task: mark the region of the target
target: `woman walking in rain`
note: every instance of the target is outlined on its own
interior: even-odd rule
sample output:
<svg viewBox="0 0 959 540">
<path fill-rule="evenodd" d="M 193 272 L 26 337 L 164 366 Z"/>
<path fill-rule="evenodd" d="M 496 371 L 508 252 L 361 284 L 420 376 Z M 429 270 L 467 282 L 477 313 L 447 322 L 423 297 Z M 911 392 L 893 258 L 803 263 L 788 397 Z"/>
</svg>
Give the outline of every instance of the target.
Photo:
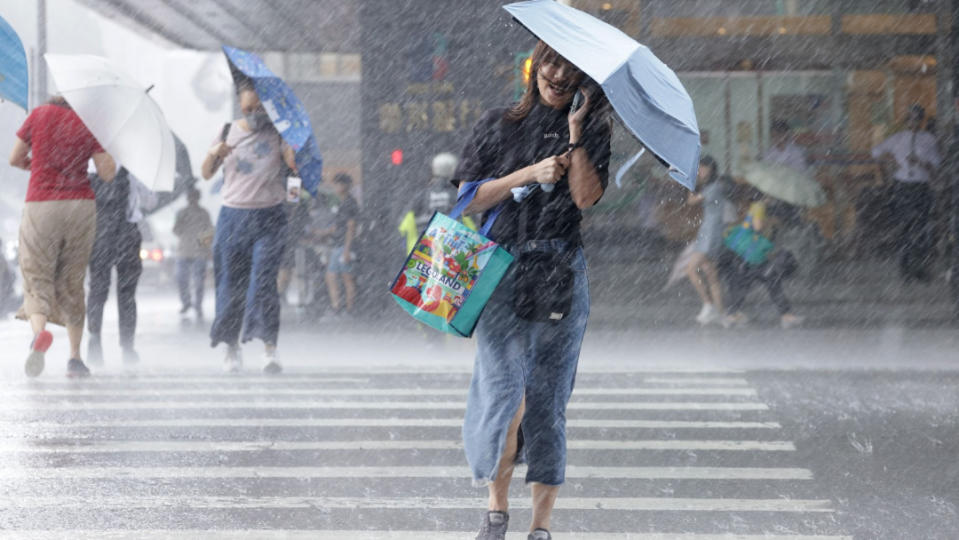
<svg viewBox="0 0 959 540">
<path fill-rule="evenodd" d="M 71 377 L 86 377 L 91 373 L 81 359 L 80 348 L 85 318 L 84 281 L 96 231 L 95 195 L 87 175 L 88 162 L 92 159 L 100 178 L 110 183 L 116 174 L 116 165 L 62 97 L 57 97 L 33 110 L 17 133 L 17 139 L 10 157 L 10 164 L 31 172 L 19 235 L 19 259 L 24 285 L 24 303 L 16 317 L 30 321 L 34 336 L 25 365 L 26 376 L 36 377 L 44 370 L 45 356 L 54 336 L 46 329 L 48 323 L 66 326 L 70 347 L 67 375 Z"/>
<path fill-rule="evenodd" d="M 242 369 L 240 343 L 259 338 L 265 345 L 263 371 L 272 375 L 283 371 L 276 355 L 280 310 L 277 276 L 286 241 L 286 217 L 283 206 L 286 196 L 285 176 L 287 168 L 295 170 L 294 151 L 282 140 L 261 103 L 250 80 L 235 74 L 242 118 L 226 126 L 202 163 L 202 176 L 209 180 L 222 165 L 224 170 L 223 204 L 218 218 L 214 242 L 215 318 L 211 330 L 211 346 L 227 343 L 225 369 L 235 373 Z"/>
<path fill-rule="evenodd" d="M 585 93 L 586 76 L 542 41 L 534 48 L 529 85 L 520 101 L 509 108 L 491 109 L 479 120 L 465 149 L 454 182 L 460 183 L 460 197 L 473 197 L 465 213 L 483 212 L 486 221 L 499 211 L 490 235 L 518 258 L 487 305 L 476 329 L 478 347 L 463 429 L 466 455 L 476 484 L 487 484 L 490 504 L 477 540 L 504 540 L 509 519 L 508 490 L 515 463 L 528 462 L 526 481 L 531 484 L 533 505 L 530 539 L 549 540 L 550 518 L 560 485 L 564 483 L 566 460 L 566 407 L 572 391 L 589 308 L 586 265 L 580 231 L 582 211 L 598 202 L 607 185 L 611 127 L 603 93 L 594 83 Z M 581 106 L 571 106 L 578 93 Z"/>
<path fill-rule="evenodd" d="M 728 203 L 725 185 L 719 177 L 715 159 L 707 155 L 700 160 L 697 182 L 697 190 L 688 197 L 688 203 L 703 205 L 702 221 L 695 241 L 690 247 L 689 260 L 685 268 L 686 275 L 692 284 L 703 303 L 703 307 L 696 319 L 701 325 L 720 322 L 723 314 L 723 302 L 722 289 L 715 263 L 722 252 L 723 246 L 724 212 Z"/>
</svg>

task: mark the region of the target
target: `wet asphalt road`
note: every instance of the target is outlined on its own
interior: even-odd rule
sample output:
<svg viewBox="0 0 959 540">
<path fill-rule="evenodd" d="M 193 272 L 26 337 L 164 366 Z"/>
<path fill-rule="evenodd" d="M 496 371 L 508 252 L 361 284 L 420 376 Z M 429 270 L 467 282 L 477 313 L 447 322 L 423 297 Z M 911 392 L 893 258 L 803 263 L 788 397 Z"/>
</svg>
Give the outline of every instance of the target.
<svg viewBox="0 0 959 540">
<path fill-rule="evenodd" d="M 12 353 L 0 370 L 0 538 L 253 538 L 434 539 L 473 538 L 481 517 L 485 490 L 472 487 L 458 440 L 470 365 L 470 342 L 454 341 L 442 348 L 424 349 L 421 335 L 401 336 L 395 327 L 375 332 L 347 322 L 289 325 L 280 348 L 289 373 L 272 379 L 257 374 L 257 348 L 246 348 L 247 373 L 228 377 L 217 370 L 221 351 L 210 351 L 201 330 L 181 328 L 163 301 L 142 305 L 141 366 L 126 370 L 111 360 L 88 381 L 66 381 L 53 348 L 48 372 L 32 383 L 20 376 L 20 356 Z M 569 415 L 569 472 L 552 525 L 556 539 L 858 538 L 953 539 L 959 530 L 959 399 L 955 336 L 948 331 L 705 331 L 590 333 Z M 525 531 L 529 520 L 528 493 L 518 478 L 513 485 L 512 531 Z M 0 322 L 0 341 L 10 350 L 25 349 L 22 323 Z"/>
</svg>

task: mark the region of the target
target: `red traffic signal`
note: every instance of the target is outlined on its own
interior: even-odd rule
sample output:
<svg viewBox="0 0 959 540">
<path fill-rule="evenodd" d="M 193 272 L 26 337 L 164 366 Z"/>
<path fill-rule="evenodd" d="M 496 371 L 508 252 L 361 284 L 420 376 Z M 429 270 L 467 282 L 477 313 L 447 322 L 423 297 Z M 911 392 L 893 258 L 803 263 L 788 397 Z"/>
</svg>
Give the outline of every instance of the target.
<svg viewBox="0 0 959 540">
<path fill-rule="evenodd" d="M 390 160 L 393 165 L 398 166 L 403 163 L 403 150 L 397 148 L 392 151 L 390 155 Z"/>
</svg>

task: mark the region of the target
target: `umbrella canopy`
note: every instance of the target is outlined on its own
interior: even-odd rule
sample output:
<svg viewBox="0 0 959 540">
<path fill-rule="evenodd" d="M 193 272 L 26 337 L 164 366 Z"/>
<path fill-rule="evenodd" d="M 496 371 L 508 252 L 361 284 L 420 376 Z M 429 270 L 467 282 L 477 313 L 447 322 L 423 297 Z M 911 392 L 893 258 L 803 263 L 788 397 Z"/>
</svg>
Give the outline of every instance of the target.
<svg viewBox="0 0 959 540">
<path fill-rule="evenodd" d="M 148 94 L 149 90 L 105 58 L 89 55 L 62 55 L 46 54 L 45 58 L 58 89 L 100 144 L 116 161 L 154 191 L 171 191 L 175 181 L 175 148 L 173 136 L 159 107 Z"/>
<path fill-rule="evenodd" d="M 275 127 L 282 137 L 295 151 L 297 167 L 305 189 L 314 196 L 322 179 L 322 158 L 318 149 L 310 120 L 305 107 L 286 83 L 272 72 L 257 55 L 237 48 L 223 46 L 223 50 L 227 58 L 235 80 L 240 76 L 248 78 L 252 80 L 256 93 Z"/>
<path fill-rule="evenodd" d="M 157 195 L 157 204 L 152 208 L 143 212 L 148 215 L 155 213 L 176 200 L 188 189 L 196 184 L 197 179 L 193 174 L 189 154 L 185 145 L 176 134 L 173 133 L 175 149 L 175 179 L 173 187 L 169 192 L 162 192 Z"/>
<path fill-rule="evenodd" d="M 552 0 L 532 0 L 505 5 L 504 9 L 535 35 L 601 85 L 613 108 L 627 127 L 650 151 L 668 164 L 672 178 L 690 189 L 694 189 L 701 145 L 698 125 L 691 99 L 674 72 L 662 62 L 647 48 L 612 26 L 576 9 Z"/>
<path fill-rule="evenodd" d="M 4 19 L 0 18 L 0 99 L 11 101 L 25 110 L 28 110 L 28 70 L 26 56 L 21 40 L 13 29 Z"/>
<path fill-rule="evenodd" d="M 794 205 L 809 207 L 816 207 L 825 203 L 827 198 L 825 193 L 817 181 L 806 174 L 795 169 L 781 165 L 761 162 L 751 162 L 743 166 L 743 178 L 751 185 L 767 195 Z"/>
</svg>

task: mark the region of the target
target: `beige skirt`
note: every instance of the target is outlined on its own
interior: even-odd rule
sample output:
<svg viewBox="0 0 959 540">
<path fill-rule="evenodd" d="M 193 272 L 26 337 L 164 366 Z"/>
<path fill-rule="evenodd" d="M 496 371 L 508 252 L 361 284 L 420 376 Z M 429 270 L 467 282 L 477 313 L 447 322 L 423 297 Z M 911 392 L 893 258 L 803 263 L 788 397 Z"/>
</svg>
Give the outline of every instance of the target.
<svg viewBox="0 0 959 540">
<path fill-rule="evenodd" d="M 64 200 L 58 201 L 27 202 L 25 206 L 19 233 L 19 263 L 23 279 L 24 297 L 23 305 L 17 314 L 18 318 L 28 320 L 33 314 L 42 314 L 53 324 L 82 326 L 85 318 L 85 301 L 84 282 L 95 236 L 96 224 L 96 209 L 94 200 Z"/>
</svg>

